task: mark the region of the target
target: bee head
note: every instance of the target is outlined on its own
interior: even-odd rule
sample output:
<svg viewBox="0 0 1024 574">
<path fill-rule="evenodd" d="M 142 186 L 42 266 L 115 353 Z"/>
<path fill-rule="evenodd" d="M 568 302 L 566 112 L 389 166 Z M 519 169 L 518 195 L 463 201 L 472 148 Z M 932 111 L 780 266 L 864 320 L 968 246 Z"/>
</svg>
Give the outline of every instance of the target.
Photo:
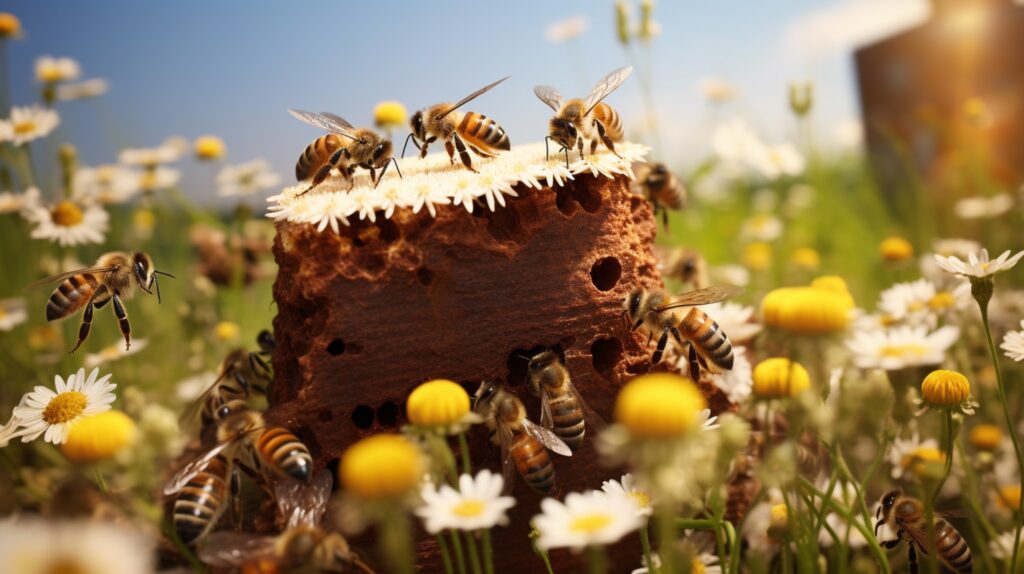
<svg viewBox="0 0 1024 574">
<path fill-rule="evenodd" d="M 218 408 L 215 413 L 216 420 L 223 421 L 232 416 L 249 410 L 248 405 L 243 401 L 239 399 L 235 399 L 225 403 Z"/>
<path fill-rule="evenodd" d="M 155 270 L 153 262 L 151 258 L 148 254 L 141 252 L 137 252 L 133 254 L 133 272 L 138 283 L 142 289 L 149 293 L 155 280 Z"/>
<path fill-rule="evenodd" d="M 501 383 L 497 381 L 483 381 L 478 388 L 473 397 L 472 407 L 475 412 L 479 413 L 489 407 L 490 402 L 499 391 Z"/>
<path fill-rule="evenodd" d="M 419 110 L 414 113 L 410 120 L 410 125 L 413 135 L 418 141 L 426 141 L 426 132 L 423 117 L 423 110 Z"/>
<path fill-rule="evenodd" d="M 876 514 L 879 516 L 888 515 L 891 511 L 896 502 L 902 494 L 900 490 L 896 489 L 884 494 L 881 500 L 879 508 Z"/>
<path fill-rule="evenodd" d="M 555 116 L 550 123 L 550 137 L 563 147 L 568 148 L 573 147 L 578 138 L 578 132 L 574 122 Z"/>
<path fill-rule="evenodd" d="M 387 164 L 391 157 L 392 151 L 392 144 L 390 140 L 382 140 L 374 146 L 369 162 L 372 162 L 372 167 L 380 168 Z"/>
<path fill-rule="evenodd" d="M 541 371 L 559 360 L 558 355 L 550 350 L 546 350 L 534 355 L 530 360 L 528 364 L 528 368 L 530 372 L 535 373 Z"/>
<path fill-rule="evenodd" d="M 629 293 L 623 303 L 623 317 L 633 324 L 633 328 L 639 325 L 641 305 L 644 295 L 644 290 L 638 287 Z"/>
</svg>

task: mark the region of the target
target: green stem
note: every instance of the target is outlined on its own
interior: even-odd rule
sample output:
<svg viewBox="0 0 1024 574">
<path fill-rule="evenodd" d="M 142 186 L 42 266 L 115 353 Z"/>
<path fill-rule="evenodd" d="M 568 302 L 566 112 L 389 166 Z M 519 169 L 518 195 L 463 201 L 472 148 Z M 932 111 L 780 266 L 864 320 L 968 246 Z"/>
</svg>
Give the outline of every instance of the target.
<svg viewBox="0 0 1024 574">
<path fill-rule="evenodd" d="M 727 562 L 724 556 L 720 557 L 720 564 L 723 565 L 723 569 L 726 574 L 739 574 L 740 544 L 738 540 L 734 525 L 728 521 L 723 521 L 723 527 L 725 531 L 729 547 L 729 552 L 728 569 L 724 568 Z"/>
<path fill-rule="evenodd" d="M 679 529 L 706 530 L 712 530 L 716 527 L 714 519 L 681 519 L 675 519 L 675 527 Z"/>
<path fill-rule="evenodd" d="M 871 529 L 854 518 L 854 513 L 845 506 L 832 499 L 826 498 L 823 492 L 819 490 L 808 480 L 804 477 L 800 477 L 801 484 L 807 491 L 822 499 L 823 503 L 829 506 L 832 511 L 841 515 L 847 522 L 858 530 L 868 542 L 869 548 L 874 556 L 883 574 L 890 574 L 891 570 L 885 553 L 881 548 Z"/>
<path fill-rule="evenodd" d="M 391 571 L 397 574 L 414 574 L 413 552 L 408 520 L 401 510 L 396 508 L 390 508 L 382 518 L 380 537 L 380 548 L 384 559 L 389 565 Z"/>
<path fill-rule="evenodd" d="M 494 574 L 493 550 L 492 547 L 491 534 L 489 529 L 483 529 L 481 532 L 484 560 L 484 566 L 486 574 Z"/>
<path fill-rule="evenodd" d="M 943 428 L 946 458 L 942 477 L 938 482 L 932 496 L 933 505 L 938 498 L 943 486 L 951 471 L 953 457 L 954 425 L 952 413 L 949 409 L 943 409 Z"/>
<path fill-rule="evenodd" d="M 110 492 L 107 484 L 101 470 L 97 467 L 95 470 L 95 476 L 97 485 L 103 493 L 108 493 Z"/>
<path fill-rule="evenodd" d="M 462 533 L 466 536 L 467 543 L 468 555 L 473 574 L 482 574 L 483 570 L 477 545 L 475 538 L 472 532 L 467 532 Z"/>
<path fill-rule="evenodd" d="M 547 574 L 554 574 L 550 561 L 549 557 L 546 551 L 539 548 L 536 543 L 536 540 L 531 537 L 531 545 L 534 551 L 541 559 L 545 565 L 546 570 Z"/>
<path fill-rule="evenodd" d="M 646 522 L 640 529 L 640 536 L 642 545 L 644 561 L 648 569 L 651 574 L 658 574 L 658 569 L 655 565 L 652 558 L 652 552 L 648 528 L 648 524 Z"/>
<path fill-rule="evenodd" d="M 465 556 L 462 547 L 461 540 L 457 532 L 453 530 L 449 530 L 449 534 L 453 545 L 457 568 L 458 568 L 459 574 L 466 574 L 467 570 L 466 569 Z"/>
<path fill-rule="evenodd" d="M 697 519 L 690 520 L 684 519 L 676 519 L 671 509 L 667 507 L 658 509 L 655 515 L 658 529 L 658 553 L 661 560 L 661 571 L 670 574 L 675 574 L 675 555 L 674 544 L 678 528 L 709 529 L 713 527 L 713 521 Z"/>
<path fill-rule="evenodd" d="M 466 437 L 466 432 L 458 433 L 458 439 L 462 457 L 462 461 L 463 473 L 471 474 L 471 469 L 470 450 L 468 445 L 468 441 Z"/>
<path fill-rule="evenodd" d="M 587 566 L 587 572 L 590 574 L 605 574 L 607 571 L 607 564 L 605 550 L 602 545 L 591 545 L 586 548 Z"/>
<path fill-rule="evenodd" d="M 454 574 L 450 552 L 447 544 L 442 533 L 437 533 L 436 538 L 443 562 L 445 571 L 445 574 Z"/>
<path fill-rule="evenodd" d="M 938 562 L 936 558 L 936 536 L 934 510 L 934 497 L 925 497 L 924 501 L 925 511 L 926 530 L 928 543 L 928 547 L 925 556 L 919 558 L 923 558 L 927 563 L 927 567 L 930 574 L 939 574 Z"/>
</svg>

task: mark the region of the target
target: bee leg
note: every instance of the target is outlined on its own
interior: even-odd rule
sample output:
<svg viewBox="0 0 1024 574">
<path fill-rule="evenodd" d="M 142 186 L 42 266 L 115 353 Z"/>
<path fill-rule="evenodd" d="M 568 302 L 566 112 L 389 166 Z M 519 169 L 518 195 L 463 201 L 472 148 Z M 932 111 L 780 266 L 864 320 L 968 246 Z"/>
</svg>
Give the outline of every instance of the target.
<svg viewBox="0 0 1024 574">
<path fill-rule="evenodd" d="M 126 311 L 119 297 L 119 293 L 116 289 L 112 297 L 114 314 L 118 320 L 119 328 L 125 340 L 126 345 L 125 349 L 126 351 L 130 349 L 130 334 L 131 330 Z"/>
<path fill-rule="evenodd" d="M 310 191 L 325 180 L 329 175 L 331 170 L 336 167 L 343 157 L 347 159 L 351 159 L 351 154 L 347 148 L 342 147 L 335 151 L 325 164 L 318 169 L 313 178 L 310 187 L 297 195 L 302 195 Z"/>
<path fill-rule="evenodd" d="M 562 148 L 565 154 L 566 169 L 569 169 L 569 149 L 568 147 L 564 147 Z"/>
<path fill-rule="evenodd" d="M 895 548 L 899 543 L 900 542 L 899 538 L 894 540 L 885 541 L 881 542 L 881 544 L 884 548 L 889 549 Z"/>
<path fill-rule="evenodd" d="M 376 175 L 376 171 L 374 167 L 369 167 L 371 168 L 368 168 L 370 174 L 371 182 L 372 183 L 376 184 L 377 182 Z"/>
<path fill-rule="evenodd" d="M 229 484 L 232 508 L 232 515 L 236 532 L 242 532 L 242 517 L 241 490 L 241 480 L 237 465 L 232 467 Z"/>
<path fill-rule="evenodd" d="M 86 305 L 79 331 L 78 339 L 76 345 L 70 352 L 73 355 L 85 340 L 89 334 L 93 317 L 94 300 L 101 292 L 105 292 L 107 288 L 102 286 L 96 290 Z"/>
<path fill-rule="evenodd" d="M 436 141 L 436 137 L 429 137 L 431 138 L 425 139 L 420 150 L 420 158 L 423 159 L 427 155 L 428 145 L 433 142 Z"/>
<path fill-rule="evenodd" d="M 664 351 L 667 345 L 669 334 L 669 329 L 665 329 L 660 337 L 655 351 L 651 360 L 652 365 L 657 364 L 661 361 Z"/>
<path fill-rule="evenodd" d="M 911 574 L 918 574 L 919 570 L 919 567 L 917 559 L 916 545 L 912 542 L 908 542 L 908 556 L 909 570 Z"/>
<path fill-rule="evenodd" d="M 549 140 L 552 138 L 549 136 L 545 136 L 544 140 L 545 146 L 545 161 L 549 161 L 550 159 L 549 148 Z"/>
<path fill-rule="evenodd" d="M 446 140 L 444 144 L 450 160 L 450 165 L 454 165 L 455 148 L 452 140 Z"/>
<path fill-rule="evenodd" d="M 598 120 L 595 119 L 593 123 L 597 130 L 599 136 L 606 147 L 614 154 L 621 159 L 621 156 L 615 151 L 614 144 L 610 137 L 607 136 L 604 125 Z"/>
<path fill-rule="evenodd" d="M 496 155 L 484 151 L 473 145 L 468 145 L 469 149 L 481 157 L 487 158 L 491 158 L 496 157 Z"/>
<path fill-rule="evenodd" d="M 580 158 L 582 159 L 584 156 L 584 141 L 582 136 L 577 137 L 577 146 Z"/>
<path fill-rule="evenodd" d="M 699 381 L 701 368 L 698 360 L 695 346 L 692 343 L 689 347 L 688 360 L 688 365 L 690 378 L 695 382 Z"/>
<path fill-rule="evenodd" d="M 460 158 L 464 166 L 471 171 L 476 172 L 472 165 L 471 157 L 462 138 L 457 133 L 453 133 L 453 138 L 455 146 L 459 153 Z"/>
<path fill-rule="evenodd" d="M 670 331 L 673 337 L 677 343 L 681 346 L 685 344 L 681 334 L 677 326 L 670 327 Z"/>
</svg>

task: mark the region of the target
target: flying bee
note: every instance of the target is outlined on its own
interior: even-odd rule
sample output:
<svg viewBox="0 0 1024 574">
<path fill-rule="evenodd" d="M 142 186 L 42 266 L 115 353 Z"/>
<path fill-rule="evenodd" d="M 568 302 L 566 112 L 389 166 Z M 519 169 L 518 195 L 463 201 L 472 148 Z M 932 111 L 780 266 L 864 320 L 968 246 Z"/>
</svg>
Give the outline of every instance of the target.
<svg viewBox="0 0 1024 574">
<path fill-rule="evenodd" d="M 517 397 L 504 389 L 500 382 L 484 381 L 473 396 L 473 410 L 484 417 L 488 427 L 494 430 L 502 451 L 503 474 L 506 488 L 510 489 L 513 483 L 513 474 L 517 471 L 531 488 L 542 493 L 550 492 L 555 482 L 555 471 L 548 450 L 564 456 L 571 456 L 572 452 L 562 439 L 550 431 L 533 423 L 528 419 L 524 405 Z"/>
<path fill-rule="evenodd" d="M 623 302 L 623 316 L 629 321 L 631 331 L 643 327 L 648 333 L 650 338 L 659 335 L 656 349 L 652 357 L 652 365 L 660 362 L 670 334 L 681 347 L 685 340 L 689 342 L 696 359 L 706 368 L 708 361 L 721 369 L 730 370 L 733 365 L 732 346 L 727 336 L 715 321 L 695 306 L 723 301 L 742 293 L 742 288 L 730 285 L 719 285 L 687 292 L 671 302 L 666 293 L 658 291 L 650 291 L 640 288 L 633 290 Z M 675 310 L 691 306 L 686 316 Z"/>
<path fill-rule="evenodd" d="M 280 514 L 286 521 L 286 529 L 278 536 L 256 536 L 231 532 L 216 532 L 209 537 L 200 552 L 199 557 L 207 565 L 217 568 L 240 568 L 244 573 L 257 568 L 259 572 L 351 572 L 355 568 L 365 573 L 373 572 L 348 545 L 347 541 L 341 534 L 323 529 L 320 525 L 331 495 L 332 478 L 330 471 L 321 471 L 308 485 L 299 483 L 279 483 L 275 489 L 275 498 Z"/>
<path fill-rule="evenodd" d="M 208 532 L 223 512 L 228 483 L 237 508 L 237 498 L 240 468 L 263 479 L 267 484 L 284 478 L 309 483 L 313 461 L 309 450 L 294 433 L 282 427 L 267 425 L 260 413 L 249 408 L 244 401 L 235 399 L 224 404 L 216 411 L 215 420 L 218 424 L 216 445 L 196 459 L 188 463 L 170 479 L 163 492 L 167 496 L 176 495 L 174 514 L 175 526 L 183 540 L 188 536 L 194 541 Z"/>
<path fill-rule="evenodd" d="M 600 416 L 588 405 L 572 382 L 568 370 L 556 353 L 549 350 L 534 355 L 528 362 L 528 375 L 530 392 L 540 396 L 542 406 L 540 421 L 542 427 L 549 429 L 574 451 L 582 444 L 588 425 L 595 434 L 605 425 Z"/>
<path fill-rule="evenodd" d="M 426 156 L 429 144 L 439 139 L 443 141 L 452 165 L 456 150 L 463 165 L 471 171 L 476 171 L 472 166 L 470 150 L 482 158 L 492 158 L 500 151 L 510 151 L 510 141 L 505 131 L 496 121 L 476 112 L 457 112 L 458 108 L 473 100 L 509 78 L 507 76 L 472 93 L 455 104 L 441 103 L 415 112 L 410 120 L 411 131 L 403 147 L 403 157 L 410 138 L 419 150 L 421 159 Z"/>
<path fill-rule="evenodd" d="M 347 120 L 329 112 L 316 113 L 295 109 L 288 109 L 289 113 L 301 121 L 330 133 L 315 140 L 305 149 L 296 164 L 296 178 L 300 181 L 312 177 L 311 186 L 298 195 L 307 193 L 326 179 L 333 168 L 337 168 L 343 177 L 352 183 L 355 170 L 361 168 L 368 170 L 372 181 L 376 185 L 383 179 L 389 165 L 393 162 L 401 177 L 397 161 L 392 157 L 392 142 L 368 128 L 355 128 Z M 379 179 L 376 175 L 378 168 L 381 172 Z"/>
<path fill-rule="evenodd" d="M 26 289 L 32 289 L 56 282 L 61 282 L 48 299 L 46 317 L 49 322 L 66 318 L 84 308 L 77 342 L 71 353 L 75 352 L 82 344 L 90 332 L 94 308 L 101 308 L 110 301 L 121 332 L 125 340 L 126 350 L 130 348 L 130 325 L 123 301 L 131 297 L 135 285 L 148 294 L 152 294 L 154 286 L 159 304 L 161 300 L 158 279 L 159 275 L 175 278 L 171 274 L 155 269 L 152 258 L 146 253 L 109 252 L 101 255 L 94 266 L 70 271 L 40 280 L 30 285 Z"/>
<path fill-rule="evenodd" d="M 215 420 L 217 411 L 227 403 L 237 400 L 246 401 L 253 391 L 265 392 L 266 386 L 273 379 L 269 367 L 258 353 L 250 352 L 243 348 L 238 348 L 227 355 L 221 364 L 217 377 L 203 393 L 193 401 L 181 418 L 182 426 L 189 426 L 200 417 L 204 425 Z"/>
<path fill-rule="evenodd" d="M 894 490 L 884 494 L 876 514 L 875 535 L 878 536 L 878 530 L 884 524 L 896 533 L 897 539 L 881 542 L 886 549 L 893 549 L 902 541 L 907 541 L 910 573 L 918 573 L 917 550 L 926 555 L 931 545 L 928 539 L 928 525 L 923 503 L 918 499 L 905 495 L 899 490 Z M 938 557 L 947 568 L 959 574 L 972 573 L 972 557 L 970 549 L 963 537 L 945 518 L 957 515 L 949 512 L 936 512 L 933 523 L 934 545 Z"/>
<path fill-rule="evenodd" d="M 549 121 L 549 135 L 545 137 L 546 156 L 549 157 L 547 145 L 549 140 L 554 140 L 565 153 L 566 167 L 569 163 L 569 150 L 577 147 L 581 158 L 584 152 L 584 140 L 590 140 L 590 154 L 596 153 L 598 139 L 614 154 L 614 142 L 622 141 L 624 133 L 620 117 L 616 111 L 602 101 L 622 84 L 632 72 L 632 67 L 628 66 L 609 73 L 594 86 L 585 100 L 576 98 L 565 101 L 557 89 L 549 86 L 535 86 L 534 92 L 540 100 L 553 109 L 557 114 Z"/>
<path fill-rule="evenodd" d="M 686 189 L 669 169 L 663 163 L 640 163 L 633 168 L 638 186 L 642 195 L 652 204 L 655 216 L 661 213 L 663 223 L 667 228 L 668 222 L 668 209 L 679 210 L 685 209 L 688 201 Z"/>
</svg>

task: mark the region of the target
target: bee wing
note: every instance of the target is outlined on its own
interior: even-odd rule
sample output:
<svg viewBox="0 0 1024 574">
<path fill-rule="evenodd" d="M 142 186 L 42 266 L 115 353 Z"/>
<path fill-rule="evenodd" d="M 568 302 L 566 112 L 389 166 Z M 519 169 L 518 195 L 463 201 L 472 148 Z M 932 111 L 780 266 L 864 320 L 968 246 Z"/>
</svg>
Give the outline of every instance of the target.
<svg viewBox="0 0 1024 574">
<path fill-rule="evenodd" d="M 300 526 L 314 526 L 318 524 L 326 511 L 330 497 L 333 480 L 330 471 L 324 469 L 314 477 L 311 483 L 307 485 L 299 481 L 286 479 L 278 481 L 274 487 L 274 493 L 279 512 L 286 520 L 289 527 Z"/>
<path fill-rule="evenodd" d="M 63 281 L 72 276 L 85 273 L 102 273 L 112 271 L 118 268 L 117 266 L 107 266 L 103 267 L 89 267 L 72 270 L 48 277 L 35 281 L 24 288 L 25 291 L 33 290 L 55 283 Z"/>
<path fill-rule="evenodd" d="M 213 394 L 219 389 L 221 381 L 227 376 L 227 372 L 222 372 L 215 381 L 188 405 L 185 411 L 179 418 L 179 425 L 185 428 L 191 428 L 199 418 L 203 408 Z"/>
<path fill-rule="evenodd" d="M 694 306 L 715 303 L 727 300 L 738 295 L 743 292 L 743 288 L 735 285 L 719 285 L 695 290 L 681 294 L 679 298 L 667 304 L 657 308 L 658 311 L 681 307 Z"/>
<path fill-rule="evenodd" d="M 512 433 L 504 424 L 498 421 L 496 425 L 496 429 L 501 447 L 502 473 L 504 481 L 504 486 L 503 490 L 505 494 L 510 494 L 514 486 L 515 476 L 517 470 L 511 452 Z"/>
<path fill-rule="evenodd" d="M 616 89 L 627 79 L 633 70 L 632 66 L 628 66 L 618 69 L 610 73 L 600 80 L 592 89 L 585 101 L 588 115 L 595 106 Z"/>
<path fill-rule="evenodd" d="M 203 455 L 187 464 L 172 477 L 163 490 L 164 495 L 171 495 L 182 489 L 195 475 L 204 470 L 215 457 L 222 452 L 229 446 L 235 443 L 237 439 L 233 439 L 219 443 L 212 448 Z"/>
<path fill-rule="evenodd" d="M 569 389 L 573 394 L 577 402 L 582 408 L 586 424 L 589 429 L 595 433 L 601 432 L 606 425 L 602 417 L 589 405 L 575 386 L 569 381 Z"/>
<path fill-rule="evenodd" d="M 479 89 L 461 100 L 446 110 L 438 116 L 438 120 L 446 116 L 458 108 L 485 93 L 509 78 L 511 76 L 507 76 Z"/>
<path fill-rule="evenodd" d="M 939 511 L 935 511 L 935 515 L 942 518 L 947 519 L 958 519 L 969 518 L 971 514 L 968 510 L 955 509 L 951 509 L 949 510 Z"/>
<path fill-rule="evenodd" d="M 289 109 L 288 112 L 293 116 L 303 122 L 318 128 L 347 137 L 354 140 L 359 141 L 359 138 L 354 135 L 352 126 L 348 122 L 341 118 L 332 114 L 328 115 L 296 109 Z"/>
<path fill-rule="evenodd" d="M 545 428 L 549 429 L 553 428 L 553 418 L 550 406 L 550 395 L 543 385 L 540 385 L 541 412 L 540 421 L 540 425 Z"/>
<path fill-rule="evenodd" d="M 572 457 L 572 451 L 559 437 L 549 430 L 524 419 L 522 423 L 524 431 L 543 444 L 545 448 L 560 455 L 568 457 Z"/>
<path fill-rule="evenodd" d="M 918 546 L 922 553 L 927 554 L 927 550 L 929 546 L 927 534 L 923 529 L 918 526 L 899 519 L 897 517 L 896 522 L 900 529 L 910 536 Z"/>
<path fill-rule="evenodd" d="M 353 125 L 345 119 L 337 115 L 330 112 L 322 111 L 320 115 L 331 122 L 335 125 L 351 130 L 355 129 Z"/>
<path fill-rule="evenodd" d="M 561 109 L 563 102 L 563 97 L 556 88 L 545 85 L 539 85 L 534 87 L 534 93 L 540 100 L 557 112 Z"/>
<path fill-rule="evenodd" d="M 273 537 L 257 536 L 225 531 L 209 534 L 199 553 L 199 559 L 209 566 L 217 568 L 230 568 L 242 566 L 251 561 L 269 557 L 273 555 L 275 541 Z"/>
</svg>

